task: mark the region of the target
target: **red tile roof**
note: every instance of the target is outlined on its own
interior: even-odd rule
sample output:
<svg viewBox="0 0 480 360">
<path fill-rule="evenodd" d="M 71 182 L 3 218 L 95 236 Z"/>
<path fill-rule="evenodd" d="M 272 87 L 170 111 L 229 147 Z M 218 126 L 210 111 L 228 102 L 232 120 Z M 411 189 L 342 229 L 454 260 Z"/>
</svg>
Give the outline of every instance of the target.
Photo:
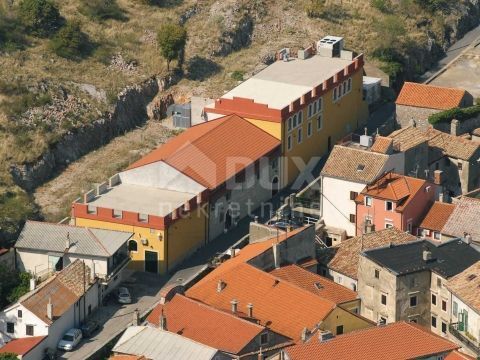
<svg viewBox="0 0 480 360">
<path fill-rule="evenodd" d="M 345 360 L 401 360 L 421 358 L 456 350 L 459 346 L 447 340 L 432 333 L 426 329 L 412 323 L 398 322 L 384 326 L 380 326 L 351 332 L 321 343 L 315 335 L 310 341 L 304 344 L 295 345 L 284 350 L 288 355 L 290 360 L 322 360 L 326 359 Z"/>
<path fill-rule="evenodd" d="M 252 303 L 254 317 L 258 320 L 260 325 L 267 326 L 274 331 L 290 338 L 295 341 L 299 339 L 304 328 L 312 329 L 321 321 L 326 318 L 336 306 L 334 302 L 324 299 L 289 282 L 274 276 L 245 263 L 240 263 L 235 266 L 219 273 L 213 271 L 208 281 L 199 282 L 187 291 L 186 295 L 220 309 L 229 311 L 231 306 L 230 302 L 235 298 L 238 302 L 238 309 L 245 312 L 247 304 Z M 221 292 L 217 292 L 217 283 L 222 280 L 226 285 Z"/>
<path fill-rule="evenodd" d="M 29 352 L 44 340 L 47 336 L 39 336 L 35 337 L 29 337 L 17 339 L 12 340 L 0 348 L 0 354 L 5 353 L 12 353 L 23 356 Z"/>
<path fill-rule="evenodd" d="M 4 248 L 0 248 L 0 255 L 2 255 L 9 252 L 9 249 Z"/>
<path fill-rule="evenodd" d="M 410 177 L 393 173 L 387 173 L 372 184 L 367 186 L 361 193 L 363 196 L 358 199 L 361 200 L 367 195 L 376 198 L 393 201 L 397 203 L 396 211 L 402 211 L 406 206 L 422 188 L 426 183 L 426 181 L 421 179 Z"/>
<path fill-rule="evenodd" d="M 397 98 L 396 103 L 398 105 L 412 106 L 416 107 L 445 110 L 461 106 L 462 101 L 465 94 L 465 90 L 452 88 L 441 87 L 429 85 L 407 82 L 405 82 Z"/>
<path fill-rule="evenodd" d="M 445 203 L 441 202 L 435 202 L 431 207 L 426 215 L 422 221 L 420 225 L 421 228 L 436 231 L 441 231 L 450 216 L 455 208 L 454 204 Z"/>
<path fill-rule="evenodd" d="M 128 169 L 132 169 L 159 161 L 163 161 L 170 165 L 199 183 L 211 189 L 215 188 L 262 157 L 276 149 L 280 144 L 279 140 L 246 120 L 236 115 L 230 115 L 191 127 L 182 133 L 131 165 Z"/>
<path fill-rule="evenodd" d="M 181 335 L 190 339 L 211 347 L 233 354 L 240 354 L 244 348 L 265 330 L 264 327 L 221 310 L 216 309 L 204 304 L 188 298 L 177 293 L 171 301 L 163 305 L 161 304 L 156 307 L 147 318 L 148 323 L 158 325 L 162 310 L 167 321 L 167 330 Z"/>
<path fill-rule="evenodd" d="M 270 272 L 272 275 L 296 285 L 323 298 L 327 299 L 337 304 L 353 301 L 357 299 L 357 293 L 336 283 L 331 280 L 311 272 L 293 264 L 281 267 Z"/>
<path fill-rule="evenodd" d="M 377 136 L 376 135 L 375 140 L 370 150 L 373 152 L 375 152 L 383 154 L 388 154 L 389 152 L 393 147 L 393 139 L 386 137 L 381 136 Z"/>
<path fill-rule="evenodd" d="M 460 352 L 460 351 L 455 350 L 448 354 L 445 358 L 445 360 L 476 360 L 476 358 L 470 356 Z"/>
</svg>

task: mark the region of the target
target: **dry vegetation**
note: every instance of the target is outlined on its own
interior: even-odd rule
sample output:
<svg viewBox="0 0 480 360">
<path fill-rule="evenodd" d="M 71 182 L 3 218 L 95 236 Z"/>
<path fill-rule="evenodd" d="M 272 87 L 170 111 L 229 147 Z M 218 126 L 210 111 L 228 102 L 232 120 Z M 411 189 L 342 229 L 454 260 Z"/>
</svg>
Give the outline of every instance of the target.
<svg viewBox="0 0 480 360">
<path fill-rule="evenodd" d="M 0 84 L 17 82 L 28 87 L 47 82 L 49 86 L 45 93 L 54 98 L 60 87 L 83 103 L 88 104 L 82 113 L 67 114 L 61 123 L 45 125 L 41 120 L 27 126 L 5 115 L 5 106 L 0 106 L 0 194 L 10 191 L 12 200 L 18 194 L 27 215 L 33 211 L 25 194 L 13 184 L 8 171 L 10 164 L 34 160 L 53 142 L 66 131 L 95 119 L 103 112 L 109 109 L 119 90 L 130 84 L 138 83 L 155 74 L 166 72 L 166 62 L 159 54 L 156 43 L 156 31 L 160 24 L 167 21 L 177 21 L 188 12 L 192 15 L 185 21 L 188 37 L 183 64 L 185 76 L 172 91 L 177 99 L 186 99 L 193 94 L 215 97 L 234 86 L 240 78 L 246 78 L 264 66 L 263 61 L 282 47 L 301 48 L 329 33 L 345 37 L 347 47 L 358 52 L 365 52 L 370 61 L 386 66 L 387 71 L 398 70 L 398 59 L 372 55 L 379 49 L 391 48 L 402 55 L 409 54 L 413 59 L 419 47 L 425 47 L 429 38 L 440 44 L 449 32 L 448 23 L 459 17 L 460 11 L 464 11 L 463 1 L 458 1 L 448 15 L 440 12 L 427 13 L 414 4 L 414 0 L 386 0 L 387 8 L 380 10 L 369 0 L 337 0 L 315 1 L 323 6 L 320 18 L 309 18 L 306 13 L 306 7 L 312 4 L 312 0 L 168 0 L 161 6 L 148 5 L 146 1 L 134 0 L 116 0 L 124 20 L 94 21 L 81 12 L 81 0 L 56 0 L 60 13 L 68 21 L 77 20 L 93 45 L 91 53 L 83 59 L 77 61 L 67 60 L 56 55 L 49 49 L 48 39 L 25 36 L 22 48 L 2 53 L 0 48 Z M 118 159 L 112 163 L 111 157 L 99 157 L 96 169 L 104 169 L 94 174 L 82 171 L 82 177 L 72 176 L 69 183 L 60 183 L 71 187 L 78 178 L 79 182 L 67 197 L 84 190 L 85 186 L 97 181 L 120 169 L 131 157 L 128 152 L 116 152 Z M 252 18 L 254 25 L 250 44 L 225 56 L 213 56 L 223 35 L 236 29 L 239 19 L 246 15 Z M 106 95 L 106 101 L 99 100 L 79 90 L 77 84 L 90 84 Z M 5 200 L 0 196 L 0 227 L 4 218 L 19 220 L 22 216 L 13 217 L 6 211 Z M 3 92 L 0 85 L 0 105 L 17 100 L 16 96 Z M 111 66 L 112 58 L 119 56 L 131 68 L 122 70 L 121 66 Z M 56 219 L 61 215 L 38 196 L 39 201 Z M 9 11 L 10 0 L 0 0 L 0 13 Z M 51 187 L 54 197 L 59 197 L 65 190 L 60 187 Z M 414 68 L 414 72 L 423 72 L 423 59 Z M 141 148 L 135 142 L 128 149 Z M 66 209 L 63 199 L 59 208 Z"/>
</svg>

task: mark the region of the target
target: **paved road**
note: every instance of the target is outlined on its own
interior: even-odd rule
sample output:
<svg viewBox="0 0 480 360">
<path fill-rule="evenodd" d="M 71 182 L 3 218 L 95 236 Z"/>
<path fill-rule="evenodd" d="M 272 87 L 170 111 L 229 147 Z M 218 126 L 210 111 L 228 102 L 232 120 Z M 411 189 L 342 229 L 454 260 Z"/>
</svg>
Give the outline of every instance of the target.
<svg viewBox="0 0 480 360">
<path fill-rule="evenodd" d="M 445 57 L 438 61 L 437 66 L 433 68 L 425 73 L 420 77 L 419 82 L 422 82 L 426 80 L 461 54 L 474 40 L 480 36 L 480 25 L 467 33 L 459 40 L 449 48 L 447 49 Z"/>
<path fill-rule="evenodd" d="M 117 304 L 113 301 L 106 306 L 103 306 L 96 311 L 92 317 L 104 326 L 90 338 L 82 341 L 80 345 L 75 351 L 69 352 L 63 352 L 59 354 L 59 359 L 84 360 L 104 347 L 105 345 L 122 332 L 133 322 L 133 316 L 136 308 L 142 314 L 151 309 L 160 299 L 159 291 L 168 279 L 166 276 L 161 276 L 154 274 L 142 272 L 131 272 L 127 270 L 130 275 L 124 283 L 130 290 L 134 299 L 133 304 L 123 305 Z"/>
</svg>

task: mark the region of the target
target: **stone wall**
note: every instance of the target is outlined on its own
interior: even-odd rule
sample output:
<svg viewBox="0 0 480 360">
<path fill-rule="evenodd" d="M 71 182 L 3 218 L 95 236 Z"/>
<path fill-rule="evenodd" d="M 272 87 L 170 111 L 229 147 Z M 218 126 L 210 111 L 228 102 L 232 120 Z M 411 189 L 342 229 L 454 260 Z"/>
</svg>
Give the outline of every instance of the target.
<svg viewBox="0 0 480 360">
<path fill-rule="evenodd" d="M 401 105 L 396 105 L 396 120 L 398 125 L 402 128 L 412 125 L 412 118 L 414 119 L 417 127 L 421 129 L 427 128 L 429 124 L 428 122 L 428 118 L 431 114 L 438 113 L 439 110 L 423 108 Z"/>
<path fill-rule="evenodd" d="M 460 121 L 455 119 L 450 122 L 444 123 L 439 123 L 434 125 L 433 127 L 443 132 L 449 133 L 453 135 L 458 136 L 463 134 L 470 133 L 474 130 L 480 127 L 480 116 L 479 116 L 466 120 Z"/>
<path fill-rule="evenodd" d="M 147 108 L 149 104 L 156 95 L 176 82 L 176 77 L 170 76 L 162 78 L 151 78 L 141 84 L 125 88 L 118 96 L 113 111 L 87 125 L 69 132 L 53 145 L 35 162 L 23 164 L 15 164 L 11 166 L 10 171 L 15 183 L 27 191 L 31 191 L 49 179 L 60 169 L 84 155 L 104 145 L 117 136 L 125 132 L 133 129 L 147 120 Z"/>
</svg>

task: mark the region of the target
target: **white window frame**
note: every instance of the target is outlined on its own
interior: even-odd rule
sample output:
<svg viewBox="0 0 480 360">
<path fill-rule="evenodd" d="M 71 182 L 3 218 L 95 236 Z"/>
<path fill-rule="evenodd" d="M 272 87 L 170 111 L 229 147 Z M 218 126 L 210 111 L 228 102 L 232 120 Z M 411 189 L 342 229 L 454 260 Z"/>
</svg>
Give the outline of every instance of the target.
<svg viewBox="0 0 480 360">
<path fill-rule="evenodd" d="M 336 102 L 337 100 L 337 89 L 336 86 L 333 90 L 333 95 L 332 93 L 333 99 L 333 101 Z"/>
<path fill-rule="evenodd" d="M 311 137 L 313 132 L 312 129 L 312 121 L 309 121 L 307 124 L 307 137 Z"/>
<path fill-rule="evenodd" d="M 317 100 L 318 104 L 318 107 L 317 105 L 318 112 L 321 112 L 323 109 L 323 101 L 321 97 Z"/>
<path fill-rule="evenodd" d="M 386 200 L 385 203 L 385 211 L 388 211 L 393 212 L 394 208 L 393 203 L 394 202 Z M 391 204 L 391 208 L 389 211 L 387 208 L 387 204 L 389 203 Z"/>
<path fill-rule="evenodd" d="M 288 120 L 288 131 L 291 131 L 293 129 L 292 122 L 292 117 L 289 117 Z"/>
<path fill-rule="evenodd" d="M 317 101 L 314 101 L 312 105 L 313 107 L 312 114 L 316 114 L 318 110 L 317 107 Z"/>
<path fill-rule="evenodd" d="M 297 134 L 297 143 L 300 144 L 302 143 L 303 139 L 303 135 L 302 130 L 304 130 L 300 127 L 299 129 L 298 127 Z"/>
<path fill-rule="evenodd" d="M 323 127 L 323 115 L 324 114 L 320 113 L 317 118 L 317 131 L 321 131 Z"/>
<path fill-rule="evenodd" d="M 369 196 L 365 196 L 365 206 L 368 207 L 372 207 L 373 202 L 373 198 Z"/>
<path fill-rule="evenodd" d="M 349 93 L 352 89 L 352 78 L 349 78 L 347 82 L 347 86 L 348 86 L 347 88 Z"/>
<path fill-rule="evenodd" d="M 297 114 L 295 114 L 292 116 L 293 122 L 293 129 L 297 127 Z"/>
<path fill-rule="evenodd" d="M 303 111 L 299 111 L 298 114 L 297 118 L 298 120 L 298 126 L 300 126 L 302 124 L 303 120 Z"/>
<path fill-rule="evenodd" d="M 394 226 L 391 221 L 386 221 L 385 224 L 385 229 L 393 228 Z"/>
<path fill-rule="evenodd" d="M 441 240 L 441 233 L 438 231 L 434 231 L 433 234 L 433 239 L 437 240 Z"/>
</svg>

